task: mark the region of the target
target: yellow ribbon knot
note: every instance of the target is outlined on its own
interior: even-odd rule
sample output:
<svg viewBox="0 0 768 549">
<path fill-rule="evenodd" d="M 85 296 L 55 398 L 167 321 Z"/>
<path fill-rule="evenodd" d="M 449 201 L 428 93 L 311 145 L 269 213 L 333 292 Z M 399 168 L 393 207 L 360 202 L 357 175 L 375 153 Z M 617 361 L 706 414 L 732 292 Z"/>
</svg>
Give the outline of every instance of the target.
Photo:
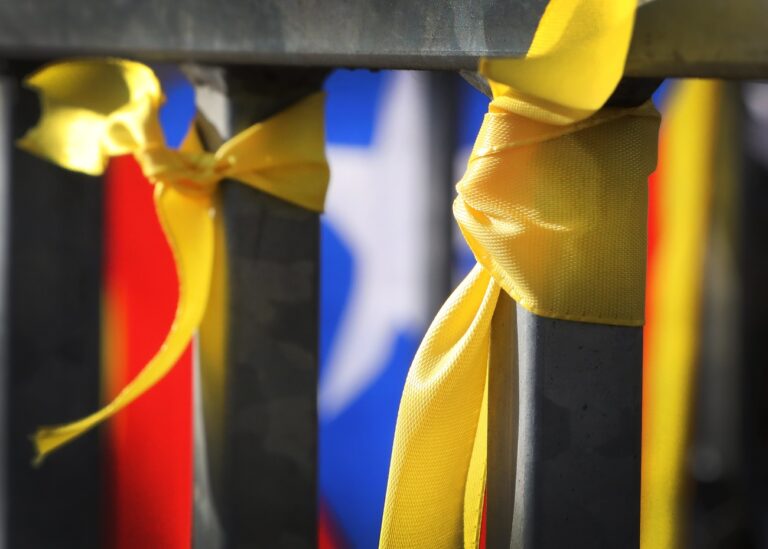
<svg viewBox="0 0 768 549">
<path fill-rule="evenodd" d="M 40 428 L 34 436 L 38 463 L 49 453 L 113 415 L 147 391 L 171 370 L 199 327 L 206 310 L 215 254 L 215 223 L 219 222 L 216 188 L 222 179 L 232 179 L 312 211 L 322 212 L 329 174 L 324 152 L 323 95 L 317 93 L 274 116 L 243 131 L 225 143 L 215 153 L 205 152 L 195 132 L 191 131 L 179 150 L 170 149 L 165 143 L 157 112 L 163 100 L 159 82 L 151 70 L 138 62 L 114 60 L 79 60 L 53 64 L 30 76 L 25 83 L 41 95 L 42 120 L 17 143 L 20 147 L 68 169 L 94 175 L 102 174 L 111 156 L 133 154 L 146 176 L 155 187 L 154 197 L 157 214 L 173 254 L 179 280 L 179 298 L 173 323 L 162 346 L 143 369 L 107 406 L 87 417 L 65 425 Z"/>
<path fill-rule="evenodd" d="M 196 193 L 213 193 L 221 179 L 229 177 L 227 174 L 234 163 L 234 158 L 219 159 L 213 154 L 205 151 L 197 153 L 158 147 L 139 150 L 133 155 L 139 164 L 144 175 L 151 184 L 160 183 L 173 186 L 181 192 Z"/>
<path fill-rule="evenodd" d="M 400 549 L 410 547 L 477 548 L 479 541 L 487 460 L 487 387 L 491 323 L 501 289 L 527 309 L 542 316 L 607 324 L 639 325 L 643 322 L 647 177 L 655 166 L 658 116 L 651 104 L 635 109 L 601 109 L 621 78 L 633 26 L 636 0 L 549 0 L 526 58 L 482 60 L 479 70 L 489 79 L 494 95 L 454 203 L 454 215 L 478 263 L 446 301 L 427 332 L 411 365 L 399 407 L 379 547 Z"/>
</svg>

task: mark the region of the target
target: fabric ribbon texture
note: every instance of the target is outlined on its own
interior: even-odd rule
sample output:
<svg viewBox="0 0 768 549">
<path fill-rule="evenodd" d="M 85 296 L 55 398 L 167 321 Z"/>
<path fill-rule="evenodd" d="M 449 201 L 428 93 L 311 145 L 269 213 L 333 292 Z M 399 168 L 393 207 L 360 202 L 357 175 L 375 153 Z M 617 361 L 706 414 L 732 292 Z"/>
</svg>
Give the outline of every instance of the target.
<svg viewBox="0 0 768 549">
<path fill-rule="evenodd" d="M 635 0 L 550 0 L 525 59 L 483 60 L 479 70 L 489 79 L 494 95 L 454 201 L 454 215 L 478 263 L 443 305 L 426 334 L 409 371 L 399 409 L 380 539 L 380 547 L 478 547 L 486 473 L 487 417 L 487 378 L 491 321 L 501 289 L 525 308 L 541 316 L 597 323 L 634 326 L 643 324 L 646 242 L 647 178 L 655 167 L 659 117 L 651 104 L 631 109 L 602 108 L 621 78 L 634 22 Z"/>
<path fill-rule="evenodd" d="M 159 82 L 150 68 L 139 63 L 122 60 L 77 60 L 50 65 L 29 77 L 25 84 L 39 92 L 43 112 L 40 122 L 19 141 L 19 147 L 68 169 L 94 175 L 102 174 L 111 156 L 133 154 L 153 187 L 156 210 L 175 261 L 180 288 L 175 318 L 161 347 L 138 375 L 105 407 L 89 416 L 69 424 L 40 428 L 34 436 L 38 464 L 48 454 L 116 413 L 146 392 L 172 369 L 199 327 L 206 311 L 217 245 L 216 225 L 219 221 L 217 186 L 222 179 L 232 179 L 310 210 L 322 212 L 329 174 L 324 152 L 323 94 L 313 95 L 263 122 L 255 124 L 226 142 L 214 153 L 204 151 L 196 133 L 191 131 L 179 151 L 166 146 L 157 112 L 163 100 Z"/>
</svg>

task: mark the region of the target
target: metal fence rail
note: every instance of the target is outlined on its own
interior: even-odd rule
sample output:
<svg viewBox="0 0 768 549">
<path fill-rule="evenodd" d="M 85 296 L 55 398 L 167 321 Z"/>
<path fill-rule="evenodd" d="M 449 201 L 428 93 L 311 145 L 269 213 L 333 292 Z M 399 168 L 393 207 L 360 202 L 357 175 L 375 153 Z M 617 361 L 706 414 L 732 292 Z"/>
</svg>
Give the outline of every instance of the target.
<svg viewBox="0 0 768 549">
<path fill-rule="evenodd" d="M 321 85 L 324 66 L 473 70 L 480 56 L 521 56 L 527 50 L 547 0 L 414 2 L 410 0 L 308 3 L 274 0 L 215 3 L 207 0 L 81 0 L 75 3 L 56 0 L 0 1 L 0 63 L 78 55 L 121 56 L 176 62 L 209 62 L 232 67 L 228 81 L 234 131 L 273 114 Z M 538 318 L 503 298 L 494 323 L 490 401 L 488 547 L 638 547 L 642 329 L 596 326 Z M 29 468 L 29 450 L 20 443 L 44 418 L 75 418 L 96 407 L 99 396 L 99 311 L 101 186 L 15 151 L 10 158 L 10 261 L 5 262 L 8 291 L 4 348 L 6 454 L 5 458 L 7 531 L 2 533 L 9 547 L 98 547 L 99 438 L 91 433 L 75 452 L 36 472 Z M 316 395 L 319 231 L 318 216 L 254 190 L 226 182 L 222 185 L 230 277 L 227 409 L 221 475 L 214 473 L 213 503 L 222 521 L 225 547 L 314 547 L 316 522 Z M 768 19 L 764 0 L 650 0 L 641 4 L 626 71 L 629 76 L 767 77 L 768 73 Z M 20 95 L 17 77 L 11 72 L 11 128 L 16 134 L 33 123 L 34 98 Z M 294 296 L 297 276 L 305 292 Z M 209 539 L 204 532 L 195 532 L 196 540 Z"/>
<path fill-rule="evenodd" d="M 474 70 L 480 56 L 520 56 L 526 52 L 547 0 L 517 0 L 509 2 L 453 0 L 433 2 L 362 0 L 355 2 L 336 0 L 319 4 L 273 0 L 214 3 L 203 0 L 192 0 L 179 4 L 173 0 L 81 0 L 76 3 L 54 0 L 0 1 L 0 57 L 53 57 L 77 55 L 120 55 L 158 60 L 308 66 L 347 66 L 376 68 Z M 638 76 L 764 77 L 768 68 L 768 27 L 763 0 L 741 0 L 737 3 L 718 0 L 640 0 L 635 34 L 627 62 L 627 74 Z"/>
</svg>

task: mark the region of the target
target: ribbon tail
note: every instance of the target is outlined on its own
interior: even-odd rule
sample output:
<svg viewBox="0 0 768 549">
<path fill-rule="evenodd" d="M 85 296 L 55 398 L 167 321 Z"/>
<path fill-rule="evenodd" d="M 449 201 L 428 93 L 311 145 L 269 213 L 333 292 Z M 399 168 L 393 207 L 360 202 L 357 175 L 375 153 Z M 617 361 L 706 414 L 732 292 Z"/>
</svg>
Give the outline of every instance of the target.
<svg viewBox="0 0 768 549">
<path fill-rule="evenodd" d="M 474 549 L 479 548 L 482 525 L 483 506 L 486 492 L 488 435 L 488 414 L 489 378 L 486 374 L 482 403 L 467 475 L 464 502 L 464 549 Z"/>
<path fill-rule="evenodd" d="M 225 391 L 227 376 L 227 347 L 229 296 L 229 280 L 225 228 L 222 216 L 217 216 L 215 222 L 215 251 L 209 297 L 206 311 L 199 328 L 199 367 L 201 399 L 208 461 L 212 484 L 219 487 L 222 471 L 222 459 L 225 407 Z"/>
<path fill-rule="evenodd" d="M 40 428 L 33 437 L 36 452 L 35 465 L 40 464 L 47 455 L 61 446 L 76 438 L 120 411 L 155 385 L 173 368 L 199 326 L 207 305 L 214 255 L 214 205 L 212 197 L 208 195 L 191 196 L 157 183 L 155 187 L 155 205 L 165 234 L 173 253 L 180 285 L 179 298 L 174 321 L 161 347 L 140 373 L 122 390 L 112 402 L 93 414 L 77 421 L 64 425 Z"/>
<path fill-rule="evenodd" d="M 475 452 L 478 427 L 483 421 L 482 411 L 487 374 L 491 322 L 500 288 L 484 267 L 477 265 L 442 307 L 423 340 L 408 374 L 399 410 L 384 510 L 380 548 L 420 547 L 462 547 L 465 537 L 463 529 L 466 498 L 482 498 L 482 489 L 476 490 L 485 473 L 485 457 Z M 470 527 L 478 528 L 479 520 L 470 520 Z M 476 531 L 467 536 L 476 540 Z"/>
<path fill-rule="evenodd" d="M 634 25 L 637 0 L 550 0 L 540 21 L 528 52 L 524 58 L 481 59 L 479 71 L 488 78 L 494 95 L 509 111 L 516 112 L 530 118 L 558 125 L 569 124 L 587 118 L 602 107 L 622 77 Z"/>
</svg>

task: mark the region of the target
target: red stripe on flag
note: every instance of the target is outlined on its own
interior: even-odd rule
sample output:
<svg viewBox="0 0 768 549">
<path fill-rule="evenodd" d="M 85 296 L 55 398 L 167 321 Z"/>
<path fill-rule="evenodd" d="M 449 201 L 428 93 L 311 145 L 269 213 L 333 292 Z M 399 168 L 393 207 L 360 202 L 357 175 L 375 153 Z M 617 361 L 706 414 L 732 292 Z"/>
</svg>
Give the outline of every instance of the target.
<svg viewBox="0 0 768 549">
<path fill-rule="evenodd" d="M 107 518 L 106 547 L 118 549 L 135 549 L 140 548 L 187 549 L 191 546 L 192 510 L 192 408 L 191 352 L 188 348 L 176 368 L 156 386 L 112 421 L 108 441 Z M 105 215 L 105 364 L 109 366 L 105 376 L 108 380 L 107 394 L 112 396 L 139 372 L 160 346 L 172 321 L 178 297 L 178 284 L 171 254 L 155 214 L 151 188 L 132 157 L 122 157 L 112 161 L 107 176 Z"/>
<path fill-rule="evenodd" d="M 663 133 L 660 132 L 659 140 L 657 168 L 648 180 L 648 212 L 647 235 L 647 253 L 645 315 L 645 320 L 643 338 L 643 358 L 642 419 L 643 427 L 642 444 L 645 449 L 647 445 L 647 427 L 649 423 L 648 415 L 652 402 L 651 379 L 654 374 L 653 365 L 649 363 L 649 345 L 652 341 L 650 329 L 654 324 L 655 316 L 655 304 L 653 298 L 655 294 L 655 286 L 658 282 L 656 274 L 657 255 L 659 236 L 663 230 L 660 212 L 660 202 L 661 196 L 660 187 L 663 183 L 664 150 L 663 141 Z"/>
<path fill-rule="evenodd" d="M 487 487 L 484 494 L 483 503 L 483 509 L 481 523 L 481 528 L 479 544 L 479 549 L 486 549 L 487 523 Z"/>
<path fill-rule="evenodd" d="M 318 549 L 344 549 L 350 546 L 345 542 L 339 526 L 327 504 L 321 499 L 319 503 L 318 524 Z"/>
</svg>

